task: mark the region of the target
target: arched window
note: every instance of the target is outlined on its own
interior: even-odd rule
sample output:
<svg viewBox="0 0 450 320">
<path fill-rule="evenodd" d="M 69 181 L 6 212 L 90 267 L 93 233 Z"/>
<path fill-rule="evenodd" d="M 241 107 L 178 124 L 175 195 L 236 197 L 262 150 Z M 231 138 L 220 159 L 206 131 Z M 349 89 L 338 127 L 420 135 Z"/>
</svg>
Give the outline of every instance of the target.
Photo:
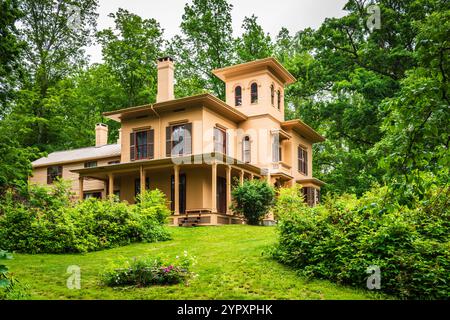
<svg viewBox="0 0 450 320">
<path fill-rule="evenodd" d="M 279 89 L 277 92 L 277 107 L 279 111 L 281 108 L 281 93 Z"/>
<path fill-rule="evenodd" d="M 252 83 L 251 86 L 251 103 L 254 104 L 258 102 L 258 87 L 257 83 Z"/>
<path fill-rule="evenodd" d="M 275 90 L 273 83 L 271 86 L 271 102 L 272 106 L 274 106 Z"/>
<path fill-rule="evenodd" d="M 251 161 L 251 145 L 250 138 L 249 136 L 245 136 L 243 139 L 243 144 L 242 142 L 243 148 L 242 156 L 243 158 L 243 162 L 246 163 L 250 163 Z"/>
<path fill-rule="evenodd" d="M 237 86 L 235 89 L 235 106 L 241 106 L 242 104 L 242 90 L 241 86 Z"/>
</svg>

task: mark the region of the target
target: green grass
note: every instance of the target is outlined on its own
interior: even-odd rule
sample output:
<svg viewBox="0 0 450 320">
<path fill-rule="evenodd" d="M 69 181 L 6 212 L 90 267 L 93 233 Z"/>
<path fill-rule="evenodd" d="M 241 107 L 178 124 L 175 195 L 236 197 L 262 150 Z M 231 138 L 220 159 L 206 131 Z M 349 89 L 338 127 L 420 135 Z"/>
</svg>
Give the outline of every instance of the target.
<svg viewBox="0 0 450 320">
<path fill-rule="evenodd" d="M 340 286 L 327 281 L 316 280 L 310 281 L 298 276 L 295 271 L 276 262 L 265 254 L 267 248 L 276 241 L 276 229 L 272 227 L 226 226 L 220 227 L 186 228 L 170 228 L 174 240 L 166 242 L 149 244 L 136 244 L 114 249 L 80 255 L 36 255 L 14 254 L 14 260 L 6 262 L 17 278 L 29 285 L 32 299 L 205 299 L 378 299 L 383 297 L 367 291 Z M 172 286 L 157 286 L 146 288 L 108 288 L 99 283 L 99 275 L 108 263 L 122 257 L 128 258 L 158 255 L 173 258 L 182 254 L 184 250 L 197 257 L 198 263 L 193 269 L 199 276 L 187 285 L 183 284 Z M 69 265 L 77 265 L 81 267 L 81 290 L 69 290 L 66 286 L 67 275 L 66 270 Z"/>
</svg>

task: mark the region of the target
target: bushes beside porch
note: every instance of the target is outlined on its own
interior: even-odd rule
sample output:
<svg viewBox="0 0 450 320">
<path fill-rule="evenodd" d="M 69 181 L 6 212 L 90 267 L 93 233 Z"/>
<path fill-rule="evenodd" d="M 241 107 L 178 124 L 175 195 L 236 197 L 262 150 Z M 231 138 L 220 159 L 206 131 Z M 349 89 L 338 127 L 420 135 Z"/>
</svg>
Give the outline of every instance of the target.
<svg viewBox="0 0 450 320">
<path fill-rule="evenodd" d="M 39 186 L 24 186 L 16 190 L 9 190 L 0 203 L 0 242 L 2 249 L 26 253 L 80 253 L 100 250 L 125 245 L 136 242 L 151 242 L 168 240 L 170 237 L 164 225 L 170 212 L 167 207 L 164 194 L 158 190 L 150 191 L 139 197 L 138 205 L 128 205 L 115 200 L 105 201 L 94 199 L 74 203 L 70 201 L 70 194 L 68 186 L 63 182 L 58 182 L 51 188 Z"/>
</svg>

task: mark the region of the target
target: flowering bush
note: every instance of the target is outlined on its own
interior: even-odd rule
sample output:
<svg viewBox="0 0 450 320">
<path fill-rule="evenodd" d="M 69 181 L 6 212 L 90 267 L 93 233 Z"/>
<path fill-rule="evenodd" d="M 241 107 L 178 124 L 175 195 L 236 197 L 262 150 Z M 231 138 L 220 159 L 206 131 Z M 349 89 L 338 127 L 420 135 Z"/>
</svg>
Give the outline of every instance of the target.
<svg viewBox="0 0 450 320">
<path fill-rule="evenodd" d="M 175 261 L 171 262 L 160 258 L 149 258 L 135 259 L 131 262 L 126 260 L 110 265 L 101 276 L 102 281 L 105 285 L 113 287 L 116 286 L 133 286 L 144 287 L 152 285 L 165 285 L 176 284 L 188 281 L 190 278 L 197 277 L 190 269 L 195 265 L 195 257 L 189 256 L 186 250 L 181 257 L 178 256 Z"/>
</svg>

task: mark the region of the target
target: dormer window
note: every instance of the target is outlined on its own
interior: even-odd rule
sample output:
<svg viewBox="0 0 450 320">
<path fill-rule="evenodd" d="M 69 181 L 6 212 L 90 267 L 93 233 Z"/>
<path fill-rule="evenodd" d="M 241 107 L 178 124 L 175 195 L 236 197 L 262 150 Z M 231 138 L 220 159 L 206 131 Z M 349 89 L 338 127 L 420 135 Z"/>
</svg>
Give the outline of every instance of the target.
<svg viewBox="0 0 450 320">
<path fill-rule="evenodd" d="M 281 92 L 279 89 L 277 92 L 277 106 L 278 110 L 281 110 Z"/>
<path fill-rule="evenodd" d="M 258 103 L 258 86 L 255 82 L 251 84 L 251 103 L 254 104 Z"/>
<path fill-rule="evenodd" d="M 271 86 L 271 102 L 272 106 L 274 106 L 275 90 L 273 83 Z"/>
<path fill-rule="evenodd" d="M 241 86 L 237 86 L 235 89 L 235 106 L 242 106 L 242 88 Z"/>
</svg>

